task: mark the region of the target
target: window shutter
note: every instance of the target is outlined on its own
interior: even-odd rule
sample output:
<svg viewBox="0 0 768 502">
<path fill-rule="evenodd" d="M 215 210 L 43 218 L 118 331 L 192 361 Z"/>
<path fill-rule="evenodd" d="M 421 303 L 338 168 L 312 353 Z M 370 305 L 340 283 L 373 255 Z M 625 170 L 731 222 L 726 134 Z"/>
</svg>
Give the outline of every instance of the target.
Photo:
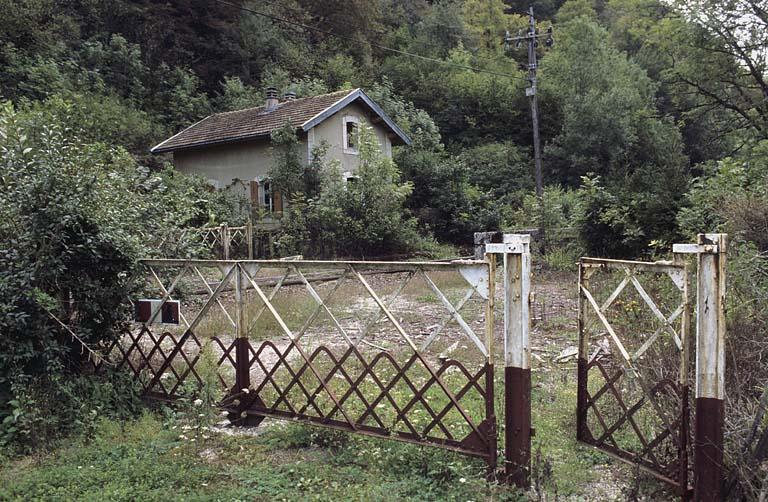
<svg viewBox="0 0 768 502">
<path fill-rule="evenodd" d="M 273 193 L 273 212 L 280 213 L 284 212 L 283 211 L 283 206 L 281 192 L 278 190 L 274 190 Z"/>
<path fill-rule="evenodd" d="M 255 180 L 250 180 L 250 199 L 252 208 L 255 209 L 259 207 L 259 183 Z"/>
</svg>

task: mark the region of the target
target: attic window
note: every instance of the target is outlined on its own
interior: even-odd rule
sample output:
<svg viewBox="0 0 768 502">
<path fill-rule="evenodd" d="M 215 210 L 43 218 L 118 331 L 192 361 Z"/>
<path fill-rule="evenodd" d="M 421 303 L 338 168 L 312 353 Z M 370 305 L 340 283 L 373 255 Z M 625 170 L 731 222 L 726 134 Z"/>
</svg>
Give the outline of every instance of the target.
<svg viewBox="0 0 768 502">
<path fill-rule="evenodd" d="M 344 153 L 356 154 L 358 153 L 359 139 L 359 121 L 357 117 L 351 116 L 347 116 L 343 118 L 344 130 L 343 132 L 344 136 Z"/>
<path fill-rule="evenodd" d="M 357 185 L 359 181 L 359 177 L 353 173 L 351 172 L 344 172 L 343 175 L 345 183 L 346 183 L 353 186 Z"/>
</svg>

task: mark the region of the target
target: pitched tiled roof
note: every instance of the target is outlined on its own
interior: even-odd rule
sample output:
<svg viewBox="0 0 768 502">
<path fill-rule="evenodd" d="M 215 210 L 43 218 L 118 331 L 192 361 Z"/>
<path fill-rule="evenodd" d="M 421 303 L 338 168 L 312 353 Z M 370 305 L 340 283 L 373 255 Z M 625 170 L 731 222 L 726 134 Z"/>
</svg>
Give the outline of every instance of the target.
<svg viewBox="0 0 768 502">
<path fill-rule="evenodd" d="M 160 153 L 209 145 L 220 144 L 266 136 L 289 121 L 298 128 L 311 128 L 325 118 L 324 111 L 330 116 L 340 104 L 344 106 L 355 99 L 360 99 L 381 116 L 394 132 L 402 138 L 404 143 L 408 143 L 410 139 L 359 89 L 355 89 L 281 102 L 274 108 L 268 111 L 265 106 L 211 115 L 187 128 L 151 149 L 151 153 Z"/>
</svg>

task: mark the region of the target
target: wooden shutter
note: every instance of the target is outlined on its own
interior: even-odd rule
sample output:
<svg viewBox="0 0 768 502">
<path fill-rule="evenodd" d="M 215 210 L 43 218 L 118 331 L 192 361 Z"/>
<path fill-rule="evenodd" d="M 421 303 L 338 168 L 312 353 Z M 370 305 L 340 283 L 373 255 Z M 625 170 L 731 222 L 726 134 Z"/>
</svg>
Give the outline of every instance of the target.
<svg viewBox="0 0 768 502">
<path fill-rule="evenodd" d="M 256 210 L 259 206 L 259 183 L 255 180 L 250 180 L 250 198 L 252 209 Z"/>
<path fill-rule="evenodd" d="M 283 213 L 283 205 L 281 191 L 273 189 L 273 212 L 278 213 Z"/>
</svg>

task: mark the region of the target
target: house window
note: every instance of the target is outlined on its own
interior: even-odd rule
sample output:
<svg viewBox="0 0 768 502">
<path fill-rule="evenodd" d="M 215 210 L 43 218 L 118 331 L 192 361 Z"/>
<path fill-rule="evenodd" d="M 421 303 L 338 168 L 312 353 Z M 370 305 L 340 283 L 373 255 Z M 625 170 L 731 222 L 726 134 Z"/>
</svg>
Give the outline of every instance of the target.
<svg viewBox="0 0 768 502">
<path fill-rule="evenodd" d="M 274 211 L 274 198 L 272 188 L 272 183 L 269 181 L 265 181 L 262 186 L 262 206 L 270 213 Z"/>
<path fill-rule="evenodd" d="M 282 198 L 280 191 L 274 188 L 273 183 L 269 180 L 263 180 L 261 183 L 253 181 L 251 185 L 251 195 L 252 201 L 257 201 L 259 208 L 269 213 L 282 213 L 283 209 Z"/>
<path fill-rule="evenodd" d="M 344 172 L 343 175 L 344 180 L 348 185 L 353 186 L 357 185 L 359 181 L 359 177 L 353 173 L 351 172 Z"/>
<path fill-rule="evenodd" d="M 357 117 L 349 116 L 343 118 L 343 124 L 344 128 L 343 133 L 344 153 L 357 154 L 359 145 L 359 121 Z"/>
</svg>

